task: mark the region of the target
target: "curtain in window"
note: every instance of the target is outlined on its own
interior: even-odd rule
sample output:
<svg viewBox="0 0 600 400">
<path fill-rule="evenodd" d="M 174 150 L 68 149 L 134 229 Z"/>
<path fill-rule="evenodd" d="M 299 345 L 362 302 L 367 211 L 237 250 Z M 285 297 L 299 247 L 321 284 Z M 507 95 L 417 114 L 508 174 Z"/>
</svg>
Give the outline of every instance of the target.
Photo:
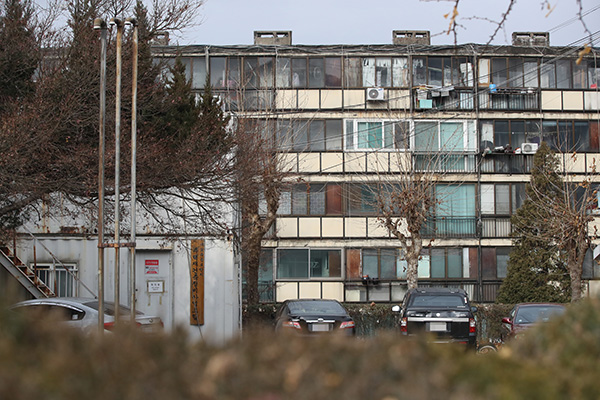
<svg viewBox="0 0 600 400">
<path fill-rule="evenodd" d="M 383 147 L 383 141 L 382 122 L 358 122 L 357 126 L 358 130 L 358 148 L 363 149 L 378 149 Z"/>
<path fill-rule="evenodd" d="M 469 184 L 462 185 L 436 185 L 436 197 L 439 203 L 436 208 L 436 226 L 438 234 L 455 235 L 473 235 L 475 232 L 475 225 L 473 221 L 475 217 L 475 185 Z"/>
</svg>

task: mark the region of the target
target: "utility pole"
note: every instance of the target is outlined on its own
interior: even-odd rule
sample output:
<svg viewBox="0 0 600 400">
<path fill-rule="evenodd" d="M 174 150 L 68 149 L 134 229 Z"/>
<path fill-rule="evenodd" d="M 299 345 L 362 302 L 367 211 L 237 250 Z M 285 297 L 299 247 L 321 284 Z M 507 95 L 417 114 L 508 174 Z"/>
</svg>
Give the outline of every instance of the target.
<svg viewBox="0 0 600 400">
<path fill-rule="evenodd" d="M 136 253 L 135 249 L 136 243 L 136 166 L 137 140 L 137 85 L 138 63 L 138 27 L 136 18 L 128 18 L 125 23 L 133 27 L 133 41 L 132 92 L 131 139 L 131 222 L 130 245 L 130 310 L 131 314 L 130 319 L 131 323 L 135 321 L 136 307 L 136 266 L 135 259 Z"/>
<path fill-rule="evenodd" d="M 104 178 L 105 136 L 106 95 L 106 63 L 107 41 L 107 25 L 103 19 L 98 18 L 94 20 L 94 29 L 100 31 L 101 52 L 100 75 L 100 104 L 99 127 L 99 161 L 98 184 L 98 263 L 98 329 L 101 335 L 104 331 L 104 315 L 103 311 L 104 307 Z"/>
<path fill-rule="evenodd" d="M 122 53 L 122 40 L 124 25 L 120 19 L 112 18 L 110 24 L 115 25 L 117 29 L 116 42 L 116 81 L 115 102 L 116 106 L 115 117 L 115 182 L 114 186 L 115 198 L 115 230 L 114 234 L 115 256 L 115 280 L 114 297 L 115 309 L 114 313 L 115 321 L 117 325 L 120 315 L 120 235 L 120 133 L 121 111 L 121 97 Z"/>
</svg>

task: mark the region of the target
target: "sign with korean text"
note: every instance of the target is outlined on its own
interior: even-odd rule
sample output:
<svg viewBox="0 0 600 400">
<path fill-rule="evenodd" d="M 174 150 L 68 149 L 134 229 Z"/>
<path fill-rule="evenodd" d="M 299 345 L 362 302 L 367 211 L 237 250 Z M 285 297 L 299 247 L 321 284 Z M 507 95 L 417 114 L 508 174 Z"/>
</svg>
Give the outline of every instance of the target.
<svg viewBox="0 0 600 400">
<path fill-rule="evenodd" d="M 191 266 L 190 270 L 191 274 L 190 279 L 191 284 L 190 291 L 190 325 L 204 325 L 204 277 L 205 267 L 204 260 L 205 245 L 203 240 L 196 239 L 191 241 Z"/>
<path fill-rule="evenodd" d="M 145 262 L 145 274 L 148 275 L 154 275 L 159 273 L 159 260 L 157 259 L 146 259 Z"/>
</svg>

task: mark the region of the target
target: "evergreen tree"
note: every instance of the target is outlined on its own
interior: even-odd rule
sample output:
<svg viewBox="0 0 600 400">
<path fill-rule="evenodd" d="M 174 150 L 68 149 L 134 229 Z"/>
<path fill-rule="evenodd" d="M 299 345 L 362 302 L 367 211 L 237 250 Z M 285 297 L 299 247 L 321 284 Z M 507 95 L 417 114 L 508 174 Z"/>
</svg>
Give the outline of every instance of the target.
<svg viewBox="0 0 600 400">
<path fill-rule="evenodd" d="M 5 111 L 6 107 L 18 100 L 31 94 L 34 89 L 33 77 L 40 58 L 40 54 L 32 22 L 33 10 L 29 0 L 7 0 L 3 5 L 3 14 L 0 24 L 0 111 Z"/>
<path fill-rule="evenodd" d="M 507 276 L 504 280 L 497 296 L 497 302 L 502 303 L 537 302 L 568 302 L 570 298 L 570 281 L 563 255 L 551 238 L 549 231 L 552 223 L 551 215 L 534 200 L 541 197 L 548 198 L 563 198 L 563 182 L 558 173 L 558 161 L 546 143 L 542 143 L 534 158 L 534 163 L 531 173 L 531 179 L 526 188 L 527 198 L 511 219 L 513 230 L 513 248 L 509 257 Z"/>
</svg>

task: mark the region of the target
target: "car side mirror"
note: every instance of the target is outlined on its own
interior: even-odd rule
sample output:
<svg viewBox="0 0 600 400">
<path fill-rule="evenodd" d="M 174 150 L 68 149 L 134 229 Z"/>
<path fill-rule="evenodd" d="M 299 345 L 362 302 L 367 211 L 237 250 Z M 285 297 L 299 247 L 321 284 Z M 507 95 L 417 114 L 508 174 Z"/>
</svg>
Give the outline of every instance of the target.
<svg viewBox="0 0 600 400">
<path fill-rule="evenodd" d="M 394 305 L 391 310 L 393 311 L 391 312 L 400 312 L 400 306 L 396 305 Z"/>
<path fill-rule="evenodd" d="M 477 311 L 477 307 L 475 306 L 471 306 L 471 311 L 472 313 L 476 313 Z"/>
<path fill-rule="evenodd" d="M 512 325 L 512 320 L 509 318 L 505 318 L 507 317 L 503 318 L 502 319 L 502 323 L 504 323 Z"/>
</svg>

